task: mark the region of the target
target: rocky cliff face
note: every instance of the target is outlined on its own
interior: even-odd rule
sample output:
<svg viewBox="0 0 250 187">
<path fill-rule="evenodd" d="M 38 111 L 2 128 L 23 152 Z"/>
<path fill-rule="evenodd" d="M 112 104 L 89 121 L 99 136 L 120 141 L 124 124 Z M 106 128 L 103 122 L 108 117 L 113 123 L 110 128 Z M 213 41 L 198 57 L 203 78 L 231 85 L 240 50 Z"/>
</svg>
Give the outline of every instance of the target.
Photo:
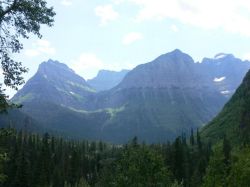
<svg viewBox="0 0 250 187">
<path fill-rule="evenodd" d="M 177 49 L 169 53 L 162 55 L 151 62 L 146 64 L 140 65 L 130 72 L 128 74 L 117 88 L 143 88 L 147 87 L 158 88 L 169 88 L 173 87 L 186 88 L 195 88 L 202 87 L 211 86 L 206 80 L 206 79 L 198 70 L 196 65 L 191 57 Z"/>
<path fill-rule="evenodd" d="M 56 104 L 74 108 L 81 109 L 85 100 L 87 96 L 93 93 L 94 91 L 86 82 L 85 80 L 64 64 L 60 63 L 57 61 L 50 60 L 42 63 L 39 67 L 37 72 L 25 85 L 12 99 L 14 102 L 23 103 L 38 101 L 50 102 Z"/>
<path fill-rule="evenodd" d="M 248 61 L 243 61 L 240 59 L 235 57 L 231 54 L 218 53 L 214 58 L 204 58 L 201 64 L 199 64 L 200 67 L 200 71 L 208 79 L 210 83 L 215 85 L 220 93 L 226 96 L 231 97 L 232 95 L 235 91 L 242 81 L 243 78 L 247 72 L 250 68 L 250 62 Z"/>
<path fill-rule="evenodd" d="M 114 113 L 113 118 L 107 122 L 103 128 L 103 132 L 112 132 L 123 139 L 128 139 L 135 134 L 140 138 L 146 140 L 160 141 L 167 138 L 173 138 L 181 132 L 186 132 L 193 128 L 198 128 L 205 124 L 215 116 L 226 102 L 226 98 L 218 92 L 217 88 L 200 72 L 198 67 L 190 56 L 178 50 L 162 55 L 153 61 L 146 64 L 140 65 L 128 73 L 120 84 L 114 88 L 106 92 L 99 93 L 94 96 L 86 102 L 88 110 L 93 110 L 109 108 L 120 109 L 118 113 Z"/>
</svg>

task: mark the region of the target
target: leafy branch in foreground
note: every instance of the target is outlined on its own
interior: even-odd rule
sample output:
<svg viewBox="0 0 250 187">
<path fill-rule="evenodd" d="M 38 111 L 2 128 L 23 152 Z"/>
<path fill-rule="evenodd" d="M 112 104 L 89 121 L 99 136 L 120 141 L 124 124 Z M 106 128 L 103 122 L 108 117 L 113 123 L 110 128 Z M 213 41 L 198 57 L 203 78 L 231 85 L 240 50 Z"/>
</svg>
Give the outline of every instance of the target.
<svg viewBox="0 0 250 187">
<path fill-rule="evenodd" d="M 4 85 L 13 89 L 17 90 L 19 86 L 24 83 L 24 79 L 22 74 L 27 72 L 29 70 L 27 68 L 23 67 L 22 63 L 17 61 L 12 58 L 12 54 L 20 52 L 23 48 L 20 38 L 28 39 L 30 34 L 33 34 L 41 38 L 42 36 L 40 32 L 41 25 L 53 26 L 54 19 L 55 13 L 52 7 L 47 7 L 47 2 L 44 0 L 4 0 L 0 2 L 0 61 L 4 79 Z M 10 105 L 7 101 L 7 96 L 3 94 L 4 90 L 2 88 L 3 84 L 0 84 L 0 111 L 6 110 Z"/>
</svg>

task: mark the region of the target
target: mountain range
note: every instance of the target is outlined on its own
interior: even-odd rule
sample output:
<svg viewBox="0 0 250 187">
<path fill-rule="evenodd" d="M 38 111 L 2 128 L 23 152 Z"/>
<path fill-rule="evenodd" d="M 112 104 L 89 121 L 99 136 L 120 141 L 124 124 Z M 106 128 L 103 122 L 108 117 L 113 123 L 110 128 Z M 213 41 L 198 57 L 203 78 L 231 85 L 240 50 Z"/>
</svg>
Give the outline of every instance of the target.
<svg viewBox="0 0 250 187">
<path fill-rule="evenodd" d="M 219 54 L 212 58 L 204 58 L 201 63 L 195 63 L 193 58 L 178 49 L 162 55 L 148 63 L 140 65 L 130 71 L 124 71 L 117 73 L 106 71 L 101 71 L 96 78 L 86 81 L 67 66 L 57 61 L 50 60 L 42 63 L 39 67 L 37 72 L 26 84 L 12 99 L 13 102 L 24 104 L 21 112 L 38 122 L 41 127 L 73 138 L 100 139 L 116 143 L 122 143 L 134 136 L 138 136 L 142 140 L 149 142 L 158 142 L 172 139 L 181 133 L 186 133 L 192 128 L 199 128 L 203 126 L 216 116 L 240 84 L 244 76 L 250 67 L 250 62 L 241 60 L 230 54 Z M 109 81 L 111 76 L 116 77 Z M 99 86 L 106 83 L 104 87 Z"/>
</svg>

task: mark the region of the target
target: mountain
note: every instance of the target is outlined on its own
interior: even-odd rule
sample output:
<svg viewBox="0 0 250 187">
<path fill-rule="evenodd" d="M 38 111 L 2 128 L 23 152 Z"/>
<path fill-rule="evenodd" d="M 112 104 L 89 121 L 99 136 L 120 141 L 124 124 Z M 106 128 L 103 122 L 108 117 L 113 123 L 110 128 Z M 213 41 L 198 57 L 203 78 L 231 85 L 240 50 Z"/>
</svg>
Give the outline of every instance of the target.
<svg viewBox="0 0 250 187">
<path fill-rule="evenodd" d="M 22 103 L 23 105 L 20 111 L 22 115 L 31 116 L 35 120 L 46 130 L 72 137 L 78 138 L 82 138 L 82 137 L 90 139 L 96 135 L 97 131 L 92 131 L 98 123 L 98 117 L 99 113 L 101 119 L 105 116 L 106 112 L 89 112 L 83 111 L 83 105 L 89 95 L 91 95 L 95 93 L 94 89 L 89 86 L 85 80 L 64 64 L 57 61 L 49 60 L 49 61 L 41 63 L 37 72 L 12 99 L 12 102 L 17 103 Z"/>
<path fill-rule="evenodd" d="M 98 93 L 86 102 L 86 108 L 93 110 L 108 108 L 116 109 L 111 120 L 106 122 L 102 130 L 106 140 L 106 138 L 112 141 L 119 139 L 125 141 L 135 135 L 146 141 L 152 141 L 156 142 L 174 138 L 182 132 L 187 132 L 192 128 L 198 128 L 210 121 L 219 111 L 223 106 L 227 99 L 217 91 L 216 87 L 207 80 L 199 71 L 198 67 L 190 56 L 178 50 L 175 51 L 165 54 L 159 57 L 151 62 L 138 66 L 127 74 L 119 85 L 109 91 Z M 105 135 L 111 132 L 115 135 L 109 137 Z"/>
<path fill-rule="evenodd" d="M 118 72 L 114 71 L 106 70 L 100 70 L 97 75 L 97 76 L 92 79 L 88 80 L 87 81 L 88 84 L 97 91 L 101 91 L 108 90 L 118 85 L 129 71 L 130 70 L 122 70 Z"/>
<path fill-rule="evenodd" d="M 213 121 L 203 128 L 202 132 L 202 136 L 212 141 L 217 141 L 221 139 L 226 135 L 228 139 L 229 139 L 235 143 L 239 143 L 243 141 L 250 142 L 250 85 L 250 72 L 249 70 L 243 81 L 232 97 L 224 107 L 223 109 Z"/>
<path fill-rule="evenodd" d="M 231 97 L 242 81 L 242 80 L 247 72 L 250 68 L 250 62 L 248 61 L 243 61 L 240 59 L 235 57 L 231 54 L 219 53 L 213 58 L 204 58 L 201 64 L 198 65 L 202 66 L 200 68 L 204 75 L 206 75 L 211 82 L 217 87 L 221 94 L 225 95 L 226 96 Z"/>
<path fill-rule="evenodd" d="M 30 116 L 45 128 L 69 137 L 93 139 L 100 139 L 116 143 L 123 143 L 135 136 L 147 142 L 158 142 L 172 139 L 184 132 L 189 132 L 191 128 L 196 128 L 201 127 L 211 120 L 222 108 L 228 99 L 225 95 L 220 92 L 218 85 L 213 82 L 216 75 L 206 71 L 208 67 L 215 71 L 227 72 L 229 70 L 217 70 L 216 67 L 226 69 L 232 66 L 215 66 L 216 62 L 209 60 L 202 63 L 194 63 L 194 61 L 189 55 L 177 50 L 162 55 L 151 62 L 144 64 L 138 66 L 126 74 L 122 81 L 116 86 L 108 90 L 99 92 L 95 92 L 91 86 L 86 81 L 65 65 L 58 62 L 50 60 L 40 65 L 37 72 L 15 96 L 12 100 L 24 105 L 21 111 L 26 115 Z M 234 62 L 239 64 L 230 70 L 232 73 L 236 72 L 243 73 L 237 70 L 244 64 L 238 62 Z M 227 84 L 229 86 L 233 83 L 229 81 Z M 225 64 L 228 63 L 225 59 Z"/>
<path fill-rule="evenodd" d="M 175 87 L 188 88 L 194 87 L 198 88 L 203 87 L 210 87 L 211 85 L 206 81 L 205 77 L 196 70 L 198 70 L 194 61 L 190 56 L 184 53 L 177 49 L 169 53 L 162 55 L 149 63 L 137 66 L 134 70 L 129 73 L 124 79 L 118 87 L 118 89 L 131 88 L 145 88 L 149 87 L 156 88 L 168 88 Z"/>
<path fill-rule="evenodd" d="M 81 109 L 83 108 L 83 103 L 88 95 L 93 94 L 94 89 L 90 87 L 84 79 L 78 75 L 71 69 L 66 65 L 57 61 L 49 60 L 46 62 L 41 63 L 39 67 L 37 72 L 12 99 L 13 102 L 18 103 L 30 103 L 38 101 L 49 102 L 56 104 L 74 108 Z"/>
</svg>

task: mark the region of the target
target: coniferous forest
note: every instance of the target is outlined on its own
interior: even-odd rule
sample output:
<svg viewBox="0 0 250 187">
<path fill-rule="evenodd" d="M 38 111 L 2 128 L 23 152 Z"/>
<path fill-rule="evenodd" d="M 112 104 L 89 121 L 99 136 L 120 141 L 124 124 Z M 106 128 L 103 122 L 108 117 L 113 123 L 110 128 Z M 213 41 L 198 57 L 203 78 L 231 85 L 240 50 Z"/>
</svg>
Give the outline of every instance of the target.
<svg viewBox="0 0 250 187">
<path fill-rule="evenodd" d="M 191 187 L 202 186 L 206 187 L 221 186 L 232 186 L 247 187 L 249 183 L 250 165 L 248 159 L 250 155 L 250 150 L 247 146 L 239 148 L 236 152 L 232 150 L 232 146 L 226 137 L 218 144 L 212 148 L 210 143 L 204 143 L 200 135 L 199 131 L 195 132 L 191 131 L 189 138 L 184 135 L 176 138 L 172 143 L 153 144 L 147 145 L 138 141 L 136 137 L 124 145 L 113 145 L 102 142 L 96 142 L 67 140 L 51 136 L 47 133 L 43 135 L 33 134 L 22 131 L 18 131 L 11 129 L 1 129 L 1 186 L 8 187 L 68 187 L 103 186 L 166 186 L 175 187 L 180 186 Z"/>
</svg>

